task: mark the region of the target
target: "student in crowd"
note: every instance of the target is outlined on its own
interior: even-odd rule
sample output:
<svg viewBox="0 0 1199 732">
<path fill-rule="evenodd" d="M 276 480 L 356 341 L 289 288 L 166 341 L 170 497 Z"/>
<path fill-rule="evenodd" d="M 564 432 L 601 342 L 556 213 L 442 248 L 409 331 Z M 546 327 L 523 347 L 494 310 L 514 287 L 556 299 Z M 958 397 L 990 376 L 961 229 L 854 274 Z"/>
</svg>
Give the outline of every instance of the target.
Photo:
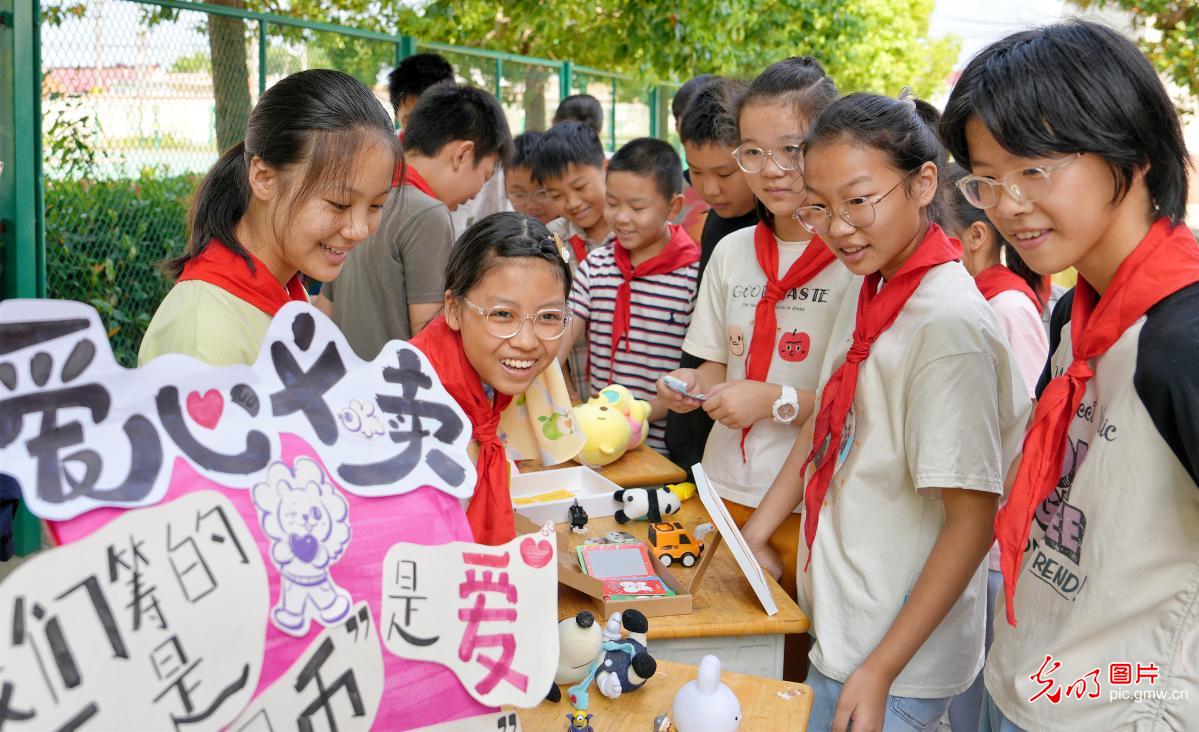
<svg viewBox="0 0 1199 732">
<path fill-rule="evenodd" d="M 757 225 L 758 217 L 754 195 L 732 154 L 738 143 L 735 111 L 747 87 L 743 82 L 730 79 L 714 78 L 693 96 L 678 127 L 690 176 L 690 189 L 696 192 L 710 208 L 704 220 L 700 243 L 699 282 L 718 242 L 733 231 Z M 704 448 L 714 421 L 702 410 L 698 409 L 684 414 L 671 411 L 667 416 L 667 445 L 671 459 L 688 470 L 702 459 Z M 704 360 L 684 352 L 678 368 L 698 368 Z"/>
<path fill-rule="evenodd" d="M 408 125 L 408 119 L 420 97 L 428 88 L 441 83 L 452 83 L 454 79 L 453 68 L 447 60 L 438 54 L 430 53 L 422 53 L 410 56 L 401 61 L 388 75 L 389 97 L 399 128 L 404 130 Z"/>
<path fill-rule="evenodd" d="M 962 262 L 995 313 L 1019 370 L 1030 401 L 1035 398 L 1035 388 L 1048 357 L 1048 341 L 1041 314 L 1044 307 L 1043 298 L 1048 292 L 1048 280 L 1030 269 L 1011 244 L 1007 243 L 988 219 L 985 211 L 970 204 L 957 184 L 969 172 L 954 162 L 947 169 L 948 185 L 942 186 L 947 206 L 947 233 L 962 243 L 963 251 Z M 968 690 L 954 697 L 950 705 L 949 716 L 951 728 L 977 730 L 983 691 L 983 681 L 981 671 Z M 994 600 L 1002 584 L 997 543 L 993 543 L 988 558 L 985 649 L 991 645 Z"/>
<path fill-rule="evenodd" d="M 682 205 L 682 162 L 668 142 L 650 138 L 638 138 L 623 146 L 610 160 L 607 168 L 605 216 L 616 237 L 613 243 L 592 251 L 575 272 L 569 303 L 573 314 L 572 335 L 585 330 L 590 349 L 589 376 L 592 393 L 612 383 L 624 385 L 634 397 L 651 403 L 648 445 L 665 453 L 665 403 L 657 397 L 656 380 L 678 363 L 695 297 L 699 249 L 681 226 L 670 223 Z M 569 339 L 561 353 L 564 359 L 570 350 Z"/>
<path fill-rule="evenodd" d="M 710 74 L 701 74 L 683 83 L 676 92 L 671 101 L 671 109 L 676 133 L 680 133 L 684 113 L 694 94 L 716 77 Z"/>
<path fill-rule="evenodd" d="M 410 341 L 429 358 L 443 386 L 467 414 L 478 450 L 476 488 L 466 511 L 476 542 L 495 545 L 514 539 L 513 511 L 509 489 L 509 464 L 498 428 L 503 413 L 545 370 L 556 367 L 557 349 L 571 319 L 566 300 L 570 284 L 570 271 L 556 239 L 540 222 L 513 212 L 492 215 L 471 226 L 459 240 L 450 257 L 444 294 L 444 313 Z"/>
<path fill-rule="evenodd" d="M 815 729 L 934 729 L 953 696 L 970 686 L 983 660 L 987 548 L 1005 471 L 1016 453 L 1031 405 L 997 318 L 960 262 L 962 247 L 940 229 L 944 205 L 938 194 L 938 175 L 945 156 L 936 135 L 937 111 L 923 101 L 857 93 L 832 103 L 815 122 L 804 144 L 807 201 L 796 214 L 808 229 L 822 238 L 846 268 L 865 279 L 841 313 L 822 371 L 819 404 L 808 439 L 800 439 L 743 533 L 767 567 L 781 568 L 766 542 L 776 526 L 804 503 L 798 600 L 812 620 L 813 645 L 807 682 L 816 693 L 809 724 Z"/>
<path fill-rule="evenodd" d="M 1176 109 L 1152 66 L 1131 40 L 1102 24 L 1076 21 L 1012 34 L 984 49 L 966 66 L 948 102 L 940 131 L 951 154 L 973 174 L 961 180 L 964 192 L 1037 273 L 1077 268 L 1077 285 L 1056 308 L 1050 340 L 1052 353 L 1013 485 L 995 523 L 1005 587 L 984 676 L 987 693 L 981 729 L 1199 729 L 1197 653 L 1199 646 L 1199 421 L 1199 246 L 1185 224 L 1189 163 Z"/>
<path fill-rule="evenodd" d="M 388 200 L 381 227 L 346 263 L 336 282 L 326 282 L 316 303 L 339 325 L 352 348 L 364 360 L 373 360 L 388 340 L 408 340 L 437 315 L 444 299 L 444 273 L 455 237 L 448 212 L 474 195 L 511 154 L 512 143 L 503 109 L 491 94 L 473 87 L 442 83 L 425 92 L 413 110 L 403 137 L 406 167 L 401 183 Z"/>
<path fill-rule="evenodd" d="M 301 277 L 328 280 L 337 276 L 349 253 L 377 229 L 400 153 L 391 120 L 367 87 L 344 73 L 327 70 L 307 70 L 284 78 L 265 91 L 249 116 L 245 140 L 226 151 L 203 179 L 192 205 L 187 253 L 165 264 L 165 271 L 177 280 L 152 318 L 138 353 L 141 365 L 164 353 L 185 353 L 213 365 L 253 364 L 273 315 L 290 300 L 307 301 Z"/>
<path fill-rule="evenodd" d="M 580 123 L 592 129 L 598 137 L 602 135 L 604 115 L 602 107 L 598 99 L 588 94 L 578 94 L 568 96 L 561 101 L 554 114 L 552 121 L 552 127 L 568 121 Z"/>
<path fill-rule="evenodd" d="M 548 193 L 542 185 L 533 179 L 532 162 L 533 153 L 544 133 L 532 131 L 514 137 L 514 154 L 507 168 L 504 182 L 506 194 L 512 207 L 516 212 L 533 217 L 546 224 L 557 217 Z"/>
<path fill-rule="evenodd" d="M 684 169 L 684 204 L 678 221 L 697 243 L 701 238 L 709 207 L 700 193 L 695 189 L 689 169 Z M 687 81 L 678 89 L 671 101 L 671 109 L 674 120 L 676 133 L 681 135 L 681 124 L 687 107 L 695 95 L 712 81 L 719 78 L 709 74 L 702 74 Z"/>
<path fill-rule="evenodd" d="M 591 251 L 611 241 L 612 231 L 604 216 L 606 159 L 598 137 L 592 129 L 577 122 L 568 121 L 555 126 L 545 133 L 532 155 L 533 181 L 544 186 L 559 217 L 548 225 L 551 232 L 558 234 L 568 246 L 572 273 Z M 590 395 L 587 367 L 587 345 L 585 336 L 581 335 L 574 343 L 567 365 L 570 384 L 577 398 L 586 400 Z"/>
<path fill-rule="evenodd" d="M 754 195 L 761 220 L 755 227 L 737 230 L 719 242 L 705 271 L 683 351 L 705 361 L 697 369 L 679 369 L 674 375 L 708 398 L 702 405 L 663 386 L 658 390 L 673 411 L 686 412 L 700 407 L 716 421 L 706 441 L 702 463 L 706 475 L 739 526 L 747 520 L 785 461 L 814 402 L 820 366 L 837 312 L 850 290 L 854 278 L 793 215 L 804 201 L 801 144 L 811 122 L 837 95 L 835 85 L 815 59 L 794 57 L 772 64 L 755 79 L 737 106 L 738 142 L 734 158 Z M 799 514 L 780 527 L 771 541 L 787 566 L 780 583 L 789 593 L 795 592 L 794 558 L 800 531 Z"/>
</svg>

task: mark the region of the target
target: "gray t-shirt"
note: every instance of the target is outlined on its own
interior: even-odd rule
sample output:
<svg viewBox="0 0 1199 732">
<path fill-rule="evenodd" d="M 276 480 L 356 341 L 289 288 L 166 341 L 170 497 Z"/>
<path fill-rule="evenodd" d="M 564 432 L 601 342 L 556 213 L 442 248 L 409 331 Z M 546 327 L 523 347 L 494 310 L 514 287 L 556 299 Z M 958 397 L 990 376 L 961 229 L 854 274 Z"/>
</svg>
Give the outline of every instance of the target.
<svg viewBox="0 0 1199 732">
<path fill-rule="evenodd" d="M 408 313 L 409 304 L 440 303 L 444 298 L 446 268 L 454 238 L 449 212 L 444 204 L 412 186 L 400 186 L 388 197 L 377 231 L 352 251 L 336 280 L 324 284 L 321 293 L 333 303 L 333 318 L 356 353 L 365 360 L 373 360 L 387 342 L 394 339 L 407 340 L 412 336 Z"/>
</svg>

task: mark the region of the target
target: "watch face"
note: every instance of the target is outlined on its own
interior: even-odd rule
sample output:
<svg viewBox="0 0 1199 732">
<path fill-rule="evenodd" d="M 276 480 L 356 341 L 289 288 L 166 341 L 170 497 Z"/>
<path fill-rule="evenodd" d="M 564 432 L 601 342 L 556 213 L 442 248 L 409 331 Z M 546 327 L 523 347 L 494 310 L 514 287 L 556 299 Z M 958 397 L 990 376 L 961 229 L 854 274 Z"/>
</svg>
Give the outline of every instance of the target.
<svg viewBox="0 0 1199 732">
<path fill-rule="evenodd" d="M 793 420 L 797 415 L 797 406 L 793 404 L 788 403 L 780 406 L 777 410 L 778 418 L 782 420 Z"/>
</svg>

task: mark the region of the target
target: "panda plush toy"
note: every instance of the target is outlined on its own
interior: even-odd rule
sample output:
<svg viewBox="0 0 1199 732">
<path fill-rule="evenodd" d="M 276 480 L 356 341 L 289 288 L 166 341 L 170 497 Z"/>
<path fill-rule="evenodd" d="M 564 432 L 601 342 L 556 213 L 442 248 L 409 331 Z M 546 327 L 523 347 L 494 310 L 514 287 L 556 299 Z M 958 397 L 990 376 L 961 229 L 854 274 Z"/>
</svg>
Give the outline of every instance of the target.
<svg viewBox="0 0 1199 732">
<path fill-rule="evenodd" d="M 651 522 L 660 522 L 663 516 L 677 513 L 681 508 L 681 499 L 668 487 L 655 489 L 639 488 L 619 489 L 613 495 L 614 500 L 623 506 L 614 513 L 615 519 L 622 524 L 635 519 L 645 519 Z"/>
</svg>

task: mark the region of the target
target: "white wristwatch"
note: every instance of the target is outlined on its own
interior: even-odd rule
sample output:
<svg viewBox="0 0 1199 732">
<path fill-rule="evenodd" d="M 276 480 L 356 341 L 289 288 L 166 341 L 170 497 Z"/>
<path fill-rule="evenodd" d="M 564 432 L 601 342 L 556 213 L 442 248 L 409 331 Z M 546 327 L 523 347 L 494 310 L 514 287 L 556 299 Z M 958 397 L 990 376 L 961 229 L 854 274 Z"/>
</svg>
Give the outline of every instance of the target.
<svg viewBox="0 0 1199 732">
<path fill-rule="evenodd" d="M 794 387 L 786 385 L 782 385 L 780 397 L 772 404 L 772 415 L 775 422 L 781 424 L 790 424 L 794 422 L 798 416 L 799 412 L 797 393 Z"/>
</svg>

